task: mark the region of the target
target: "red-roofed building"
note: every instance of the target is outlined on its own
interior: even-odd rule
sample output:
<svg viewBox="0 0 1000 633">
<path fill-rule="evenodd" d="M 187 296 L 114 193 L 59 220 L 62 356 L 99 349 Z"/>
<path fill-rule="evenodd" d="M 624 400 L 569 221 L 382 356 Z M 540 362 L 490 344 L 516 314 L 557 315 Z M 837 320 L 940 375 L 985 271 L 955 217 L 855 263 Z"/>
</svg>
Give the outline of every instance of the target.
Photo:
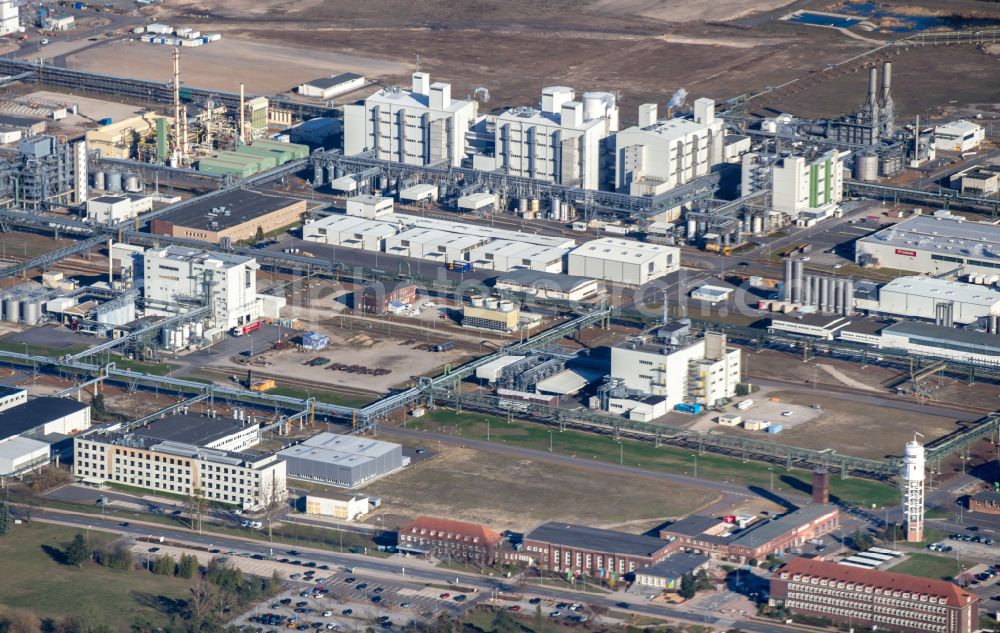
<svg viewBox="0 0 1000 633">
<path fill-rule="evenodd" d="M 423 516 L 401 528 L 398 533 L 397 551 L 424 556 L 434 555 L 439 558 L 447 558 L 492 564 L 495 560 L 503 538 L 498 532 L 480 524 Z"/>
<path fill-rule="evenodd" d="M 882 571 L 872 570 L 809 558 L 795 558 L 779 569 L 770 580 L 770 606 L 783 607 L 790 613 L 826 618 L 858 627 L 876 627 L 881 631 L 893 631 L 905 633 L 972 633 L 978 629 L 978 613 L 979 597 L 950 582 Z"/>
</svg>

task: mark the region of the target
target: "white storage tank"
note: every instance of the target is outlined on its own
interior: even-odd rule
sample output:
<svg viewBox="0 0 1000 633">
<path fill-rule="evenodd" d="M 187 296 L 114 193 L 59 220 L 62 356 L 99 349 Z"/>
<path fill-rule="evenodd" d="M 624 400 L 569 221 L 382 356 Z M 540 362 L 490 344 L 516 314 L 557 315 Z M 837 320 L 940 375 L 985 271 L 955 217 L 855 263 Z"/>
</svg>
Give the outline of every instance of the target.
<svg viewBox="0 0 1000 633">
<path fill-rule="evenodd" d="M 203 338 L 204 334 L 204 326 L 203 322 L 199 321 L 194 324 L 194 336 L 198 339 Z"/>
<path fill-rule="evenodd" d="M 22 304 L 23 314 L 23 321 L 29 325 L 35 325 L 41 320 L 41 304 L 37 301 L 26 301 Z"/>
<path fill-rule="evenodd" d="M 4 300 L 4 321 L 15 323 L 20 320 L 20 302 L 15 298 L 8 298 Z"/>
<path fill-rule="evenodd" d="M 94 188 L 98 190 L 105 190 L 105 172 L 101 171 L 97 171 L 94 175 Z"/>
<path fill-rule="evenodd" d="M 876 181 L 878 177 L 879 160 L 877 155 L 873 154 L 864 154 L 857 158 L 855 170 L 855 178 L 861 181 Z"/>
<path fill-rule="evenodd" d="M 182 333 L 181 336 L 181 346 L 187 345 L 190 339 L 191 335 L 191 325 L 186 323 L 181 328 Z"/>
<path fill-rule="evenodd" d="M 499 302 L 499 309 L 503 312 L 512 312 L 514 309 L 514 305 L 512 301 L 508 300 L 503 300 Z"/>
<path fill-rule="evenodd" d="M 171 341 L 171 331 L 167 328 L 162 328 L 160 334 L 161 346 L 165 348 L 170 347 Z"/>
<path fill-rule="evenodd" d="M 483 297 L 472 297 L 471 302 L 471 306 L 480 308 L 484 306 L 485 300 Z"/>
<path fill-rule="evenodd" d="M 121 172 L 113 171 L 107 173 L 107 191 L 112 192 L 121 192 L 122 188 L 122 176 Z"/>
<path fill-rule="evenodd" d="M 497 309 L 499 305 L 499 299 L 494 297 L 489 297 L 491 298 L 486 299 L 485 304 L 486 308 L 493 310 Z"/>
<path fill-rule="evenodd" d="M 140 191 L 141 189 L 138 176 L 135 174 L 128 174 L 125 179 L 125 191 L 134 193 Z"/>
</svg>

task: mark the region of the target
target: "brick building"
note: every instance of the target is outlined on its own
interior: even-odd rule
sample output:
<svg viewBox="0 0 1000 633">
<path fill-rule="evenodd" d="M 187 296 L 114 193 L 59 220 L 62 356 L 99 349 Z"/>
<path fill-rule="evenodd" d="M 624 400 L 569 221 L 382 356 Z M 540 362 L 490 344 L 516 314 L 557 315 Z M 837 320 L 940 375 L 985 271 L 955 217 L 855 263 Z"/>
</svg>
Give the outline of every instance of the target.
<svg viewBox="0 0 1000 633">
<path fill-rule="evenodd" d="M 156 218 L 151 222 L 151 232 L 156 234 L 195 239 L 212 243 L 220 243 L 223 238 L 227 238 L 232 242 L 254 239 L 259 229 L 265 234 L 299 223 L 307 209 L 306 201 L 262 194 L 238 189 L 220 195 L 191 203 Z"/>
<path fill-rule="evenodd" d="M 735 530 L 733 525 L 712 517 L 694 515 L 675 522 L 660 531 L 660 537 L 671 541 L 681 550 L 704 554 L 714 558 L 745 563 L 751 560 L 764 560 L 767 556 L 801 545 L 810 540 L 831 532 L 839 527 L 839 510 L 832 505 L 810 504 L 768 521 L 759 521 L 741 530 Z"/>
<path fill-rule="evenodd" d="M 989 491 L 984 491 L 971 495 L 968 500 L 968 507 L 969 511 L 989 514 L 1000 514 L 1000 493 Z"/>
<path fill-rule="evenodd" d="M 905 633 L 972 633 L 978 629 L 978 615 L 979 597 L 964 590 L 950 582 L 882 571 L 864 569 L 846 565 L 801 557 L 794 559 L 779 569 L 771 579 L 769 603 L 773 606 L 785 608 L 789 613 L 826 618 L 853 626 Z"/>
<path fill-rule="evenodd" d="M 354 308 L 368 314 L 382 315 L 389 309 L 389 304 L 395 302 L 412 305 L 417 300 L 417 287 L 412 284 L 402 284 L 390 290 L 381 284 L 366 285 L 354 294 Z"/>
<path fill-rule="evenodd" d="M 431 556 L 491 564 L 495 561 L 503 539 L 499 533 L 483 525 L 453 520 L 422 516 L 399 529 L 397 547 L 398 551 L 422 556 Z"/>
<path fill-rule="evenodd" d="M 645 567 L 650 567 L 664 560 L 675 546 L 654 537 L 547 521 L 524 535 L 522 551 L 528 555 L 539 568 L 555 572 L 571 572 L 584 575 L 605 577 L 613 575 L 617 578 Z"/>
</svg>

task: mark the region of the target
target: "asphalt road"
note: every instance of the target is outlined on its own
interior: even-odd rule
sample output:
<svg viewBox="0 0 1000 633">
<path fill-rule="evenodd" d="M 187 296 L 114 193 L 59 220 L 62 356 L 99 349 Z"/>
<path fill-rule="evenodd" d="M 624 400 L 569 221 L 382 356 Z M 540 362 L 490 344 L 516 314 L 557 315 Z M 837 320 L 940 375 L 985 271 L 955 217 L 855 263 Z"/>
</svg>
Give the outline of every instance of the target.
<svg viewBox="0 0 1000 633">
<path fill-rule="evenodd" d="M 123 529 L 116 521 L 49 510 L 35 510 L 33 520 L 76 526 L 81 529 L 97 529 L 137 538 L 148 538 L 178 541 L 205 547 L 247 554 L 277 555 L 290 546 L 255 542 L 212 534 L 199 534 L 148 524 L 131 524 Z M 481 593 L 497 589 L 500 580 L 452 571 L 441 571 L 421 567 L 405 569 L 396 562 L 356 554 L 338 553 L 295 546 L 301 553 L 299 557 L 323 564 L 354 568 L 354 573 L 360 576 L 367 572 L 398 575 L 400 581 L 420 581 L 436 583 L 451 583 L 458 579 L 463 586 L 478 587 Z M 642 604 L 629 607 L 632 612 L 651 615 L 655 617 L 692 622 L 713 626 L 726 626 L 732 619 L 705 615 L 700 616 L 675 607 Z M 593 594 L 525 585 L 525 589 L 535 595 L 564 600 L 569 599 L 619 609 L 620 598 L 597 596 Z M 741 629 L 758 633 L 774 633 L 797 630 L 792 627 L 765 622 L 741 621 L 737 622 Z"/>
</svg>

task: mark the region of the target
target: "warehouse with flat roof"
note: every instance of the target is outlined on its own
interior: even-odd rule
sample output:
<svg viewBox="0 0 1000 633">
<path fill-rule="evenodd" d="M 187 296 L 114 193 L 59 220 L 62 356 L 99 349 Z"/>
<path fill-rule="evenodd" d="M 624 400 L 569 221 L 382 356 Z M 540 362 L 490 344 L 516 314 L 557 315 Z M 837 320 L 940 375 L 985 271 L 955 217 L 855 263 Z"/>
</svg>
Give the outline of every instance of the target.
<svg viewBox="0 0 1000 633">
<path fill-rule="evenodd" d="M 240 452 L 257 445 L 260 441 L 259 425 L 235 418 L 219 417 L 211 415 L 189 413 L 172 415 L 153 421 L 131 433 L 135 437 L 144 439 L 147 443 L 164 442 L 173 442 L 228 451 Z"/>
<path fill-rule="evenodd" d="M 615 282 L 626 285 L 640 285 L 678 270 L 680 266 L 680 250 L 676 247 L 635 241 L 629 239 L 605 237 L 587 242 L 570 251 L 568 257 L 568 274 Z"/>
<path fill-rule="evenodd" d="M 354 488 L 402 468 L 409 463 L 409 458 L 403 458 L 401 445 L 352 435 L 341 435 L 325 432 L 309 438 L 303 442 L 280 451 L 278 455 L 286 461 L 288 477 L 317 481 L 347 488 Z"/>
<path fill-rule="evenodd" d="M 275 196 L 271 196 L 241 189 L 236 189 L 223 194 L 199 200 L 154 219 L 151 224 L 151 233 L 195 239 L 218 244 L 224 237 L 233 242 L 254 239 L 259 230 L 266 234 L 299 223 L 307 208 L 307 201 Z"/>
<path fill-rule="evenodd" d="M 953 217 L 935 217 L 919 215 L 905 220 L 871 235 L 859 239 L 856 243 L 856 261 L 859 265 L 933 275 L 951 274 L 1000 274 L 1000 225 L 972 222 Z"/>
<path fill-rule="evenodd" d="M 590 278 L 528 269 L 523 268 L 510 271 L 498 277 L 494 286 L 496 290 L 505 291 L 533 296 L 542 299 L 550 299 L 568 301 L 581 301 L 596 299 L 602 295 L 602 288 L 600 282 Z"/>
<path fill-rule="evenodd" d="M 953 324 L 974 324 L 987 317 L 1000 314 L 1000 292 L 994 287 L 922 276 L 908 276 L 895 279 L 878 288 L 878 302 L 858 302 L 858 308 L 863 308 L 872 314 L 907 317 L 935 321 L 942 305 L 947 305 Z"/>
</svg>

